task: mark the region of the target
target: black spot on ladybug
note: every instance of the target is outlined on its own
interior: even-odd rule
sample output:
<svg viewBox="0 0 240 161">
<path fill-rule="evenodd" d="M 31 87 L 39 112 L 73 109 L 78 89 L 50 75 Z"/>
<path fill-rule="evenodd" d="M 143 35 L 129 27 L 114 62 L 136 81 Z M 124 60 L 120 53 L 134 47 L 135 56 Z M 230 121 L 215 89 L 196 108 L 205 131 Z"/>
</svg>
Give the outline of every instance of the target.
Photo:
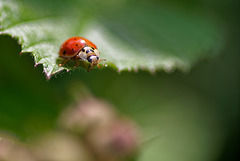
<svg viewBox="0 0 240 161">
<path fill-rule="evenodd" d="M 63 55 L 67 54 L 66 53 L 65 49 L 63 52 Z"/>
<path fill-rule="evenodd" d="M 75 45 L 78 46 L 78 44 Z"/>
<path fill-rule="evenodd" d="M 76 38 L 73 39 L 76 40 Z"/>
<path fill-rule="evenodd" d="M 67 45 L 69 43 L 67 42 L 64 44 Z"/>
<path fill-rule="evenodd" d="M 74 50 L 72 47 L 72 52 Z"/>
</svg>

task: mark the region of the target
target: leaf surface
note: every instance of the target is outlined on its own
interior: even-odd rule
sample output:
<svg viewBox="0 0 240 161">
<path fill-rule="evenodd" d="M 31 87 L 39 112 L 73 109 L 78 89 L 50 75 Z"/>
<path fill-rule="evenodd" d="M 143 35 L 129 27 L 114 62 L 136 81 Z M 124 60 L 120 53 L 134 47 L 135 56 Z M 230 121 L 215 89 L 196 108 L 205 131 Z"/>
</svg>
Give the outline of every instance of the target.
<svg viewBox="0 0 240 161">
<path fill-rule="evenodd" d="M 186 72 L 197 61 L 210 56 L 214 55 L 222 42 L 222 37 L 220 29 L 209 19 L 194 12 L 186 12 L 181 9 L 176 9 L 158 4 L 150 3 L 144 1 L 135 5 L 134 1 L 116 1 L 116 3 L 109 3 L 109 1 L 87 1 L 83 0 L 79 1 L 71 0 L 67 1 L 59 0 L 46 1 L 26 0 L 19 1 L 15 0 L 0 0 L 0 14 L 1 34 L 8 34 L 17 38 L 22 46 L 22 53 L 30 53 L 34 56 L 35 64 L 42 64 L 47 78 L 60 71 L 65 70 L 73 70 L 74 62 L 67 63 L 65 67 L 58 67 L 58 64 L 63 60 L 59 60 L 58 53 L 60 45 L 68 38 L 74 36 L 82 36 L 87 38 L 97 45 L 101 54 L 101 58 L 106 58 L 108 66 L 115 67 L 118 71 L 127 70 L 136 70 L 141 69 L 153 72 L 157 70 L 164 70 L 169 73 L 177 68 Z M 81 62 L 81 66 L 85 68 L 89 67 L 89 63 Z"/>
</svg>

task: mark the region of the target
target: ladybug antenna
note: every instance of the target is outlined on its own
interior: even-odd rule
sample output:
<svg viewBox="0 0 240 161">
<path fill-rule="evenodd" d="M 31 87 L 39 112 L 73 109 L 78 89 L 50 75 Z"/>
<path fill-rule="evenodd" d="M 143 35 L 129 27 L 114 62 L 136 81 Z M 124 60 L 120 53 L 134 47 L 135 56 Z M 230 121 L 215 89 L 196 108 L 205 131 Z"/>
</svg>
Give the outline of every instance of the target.
<svg viewBox="0 0 240 161">
<path fill-rule="evenodd" d="M 98 62 L 105 61 L 107 60 L 105 59 L 102 59 L 98 60 Z"/>
</svg>

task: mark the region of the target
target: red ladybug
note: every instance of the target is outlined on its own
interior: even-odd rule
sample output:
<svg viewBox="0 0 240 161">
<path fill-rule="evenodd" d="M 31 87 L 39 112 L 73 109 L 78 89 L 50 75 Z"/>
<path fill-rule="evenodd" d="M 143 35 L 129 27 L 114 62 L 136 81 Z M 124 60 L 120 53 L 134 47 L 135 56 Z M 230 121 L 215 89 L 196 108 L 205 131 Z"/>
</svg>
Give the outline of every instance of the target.
<svg viewBox="0 0 240 161">
<path fill-rule="evenodd" d="M 79 66 L 79 59 L 87 61 L 92 64 L 89 70 L 91 70 L 93 66 L 97 66 L 96 65 L 100 68 L 100 67 L 98 63 L 101 61 L 105 61 L 105 59 L 100 60 L 99 58 L 100 54 L 98 50 L 96 45 L 90 41 L 82 37 L 72 37 L 68 39 L 61 45 L 59 53 L 59 57 L 66 59 L 64 63 L 58 65 L 58 66 L 62 66 L 67 63 L 70 59 L 75 60 L 76 60 L 77 65 L 76 63 L 75 68 Z"/>
</svg>

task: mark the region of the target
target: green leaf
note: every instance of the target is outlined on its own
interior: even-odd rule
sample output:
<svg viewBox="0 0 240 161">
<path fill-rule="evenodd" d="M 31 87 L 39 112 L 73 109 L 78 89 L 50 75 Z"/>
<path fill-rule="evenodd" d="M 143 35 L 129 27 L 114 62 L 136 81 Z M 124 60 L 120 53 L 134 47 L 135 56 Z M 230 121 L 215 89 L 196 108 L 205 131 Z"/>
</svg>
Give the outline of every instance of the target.
<svg viewBox="0 0 240 161">
<path fill-rule="evenodd" d="M 50 1 L 44 0 L 40 1 L 34 0 L 0 0 L 0 12 L 1 34 L 8 34 L 17 38 L 22 46 L 22 53 L 32 53 L 36 65 L 42 64 L 47 77 L 49 78 L 54 74 L 60 71 L 65 70 L 69 71 L 73 69 L 74 64 L 70 62 L 65 67 L 58 67 L 59 62 L 62 62 L 58 58 L 58 51 L 60 46 L 63 41 L 72 36 L 82 36 L 87 38 L 94 42 L 98 46 L 102 58 L 106 58 L 108 66 L 115 67 L 118 71 L 127 70 L 136 70 L 141 69 L 153 72 L 157 70 L 164 70 L 168 72 L 178 69 L 185 71 L 189 70 L 192 65 L 199 60 L 213 55 L 218 52 L 219 47 L 222 43 L 222 36 L 221 31 L 212 20 L 207 18 L 207 13 L 203 14 L 193 10 L 190 12 L 180 8 L 176 8 L 153 2 L 144 1 L 140 2 L 132 1 L 117 1 L 113 3 L 109 1 L 103 1 L 71 0 L 67 1 L 61 0 L 54 0 Z M 88 68 L 88 63 L 81 62 L 81 67 Z"/>
</svg>

